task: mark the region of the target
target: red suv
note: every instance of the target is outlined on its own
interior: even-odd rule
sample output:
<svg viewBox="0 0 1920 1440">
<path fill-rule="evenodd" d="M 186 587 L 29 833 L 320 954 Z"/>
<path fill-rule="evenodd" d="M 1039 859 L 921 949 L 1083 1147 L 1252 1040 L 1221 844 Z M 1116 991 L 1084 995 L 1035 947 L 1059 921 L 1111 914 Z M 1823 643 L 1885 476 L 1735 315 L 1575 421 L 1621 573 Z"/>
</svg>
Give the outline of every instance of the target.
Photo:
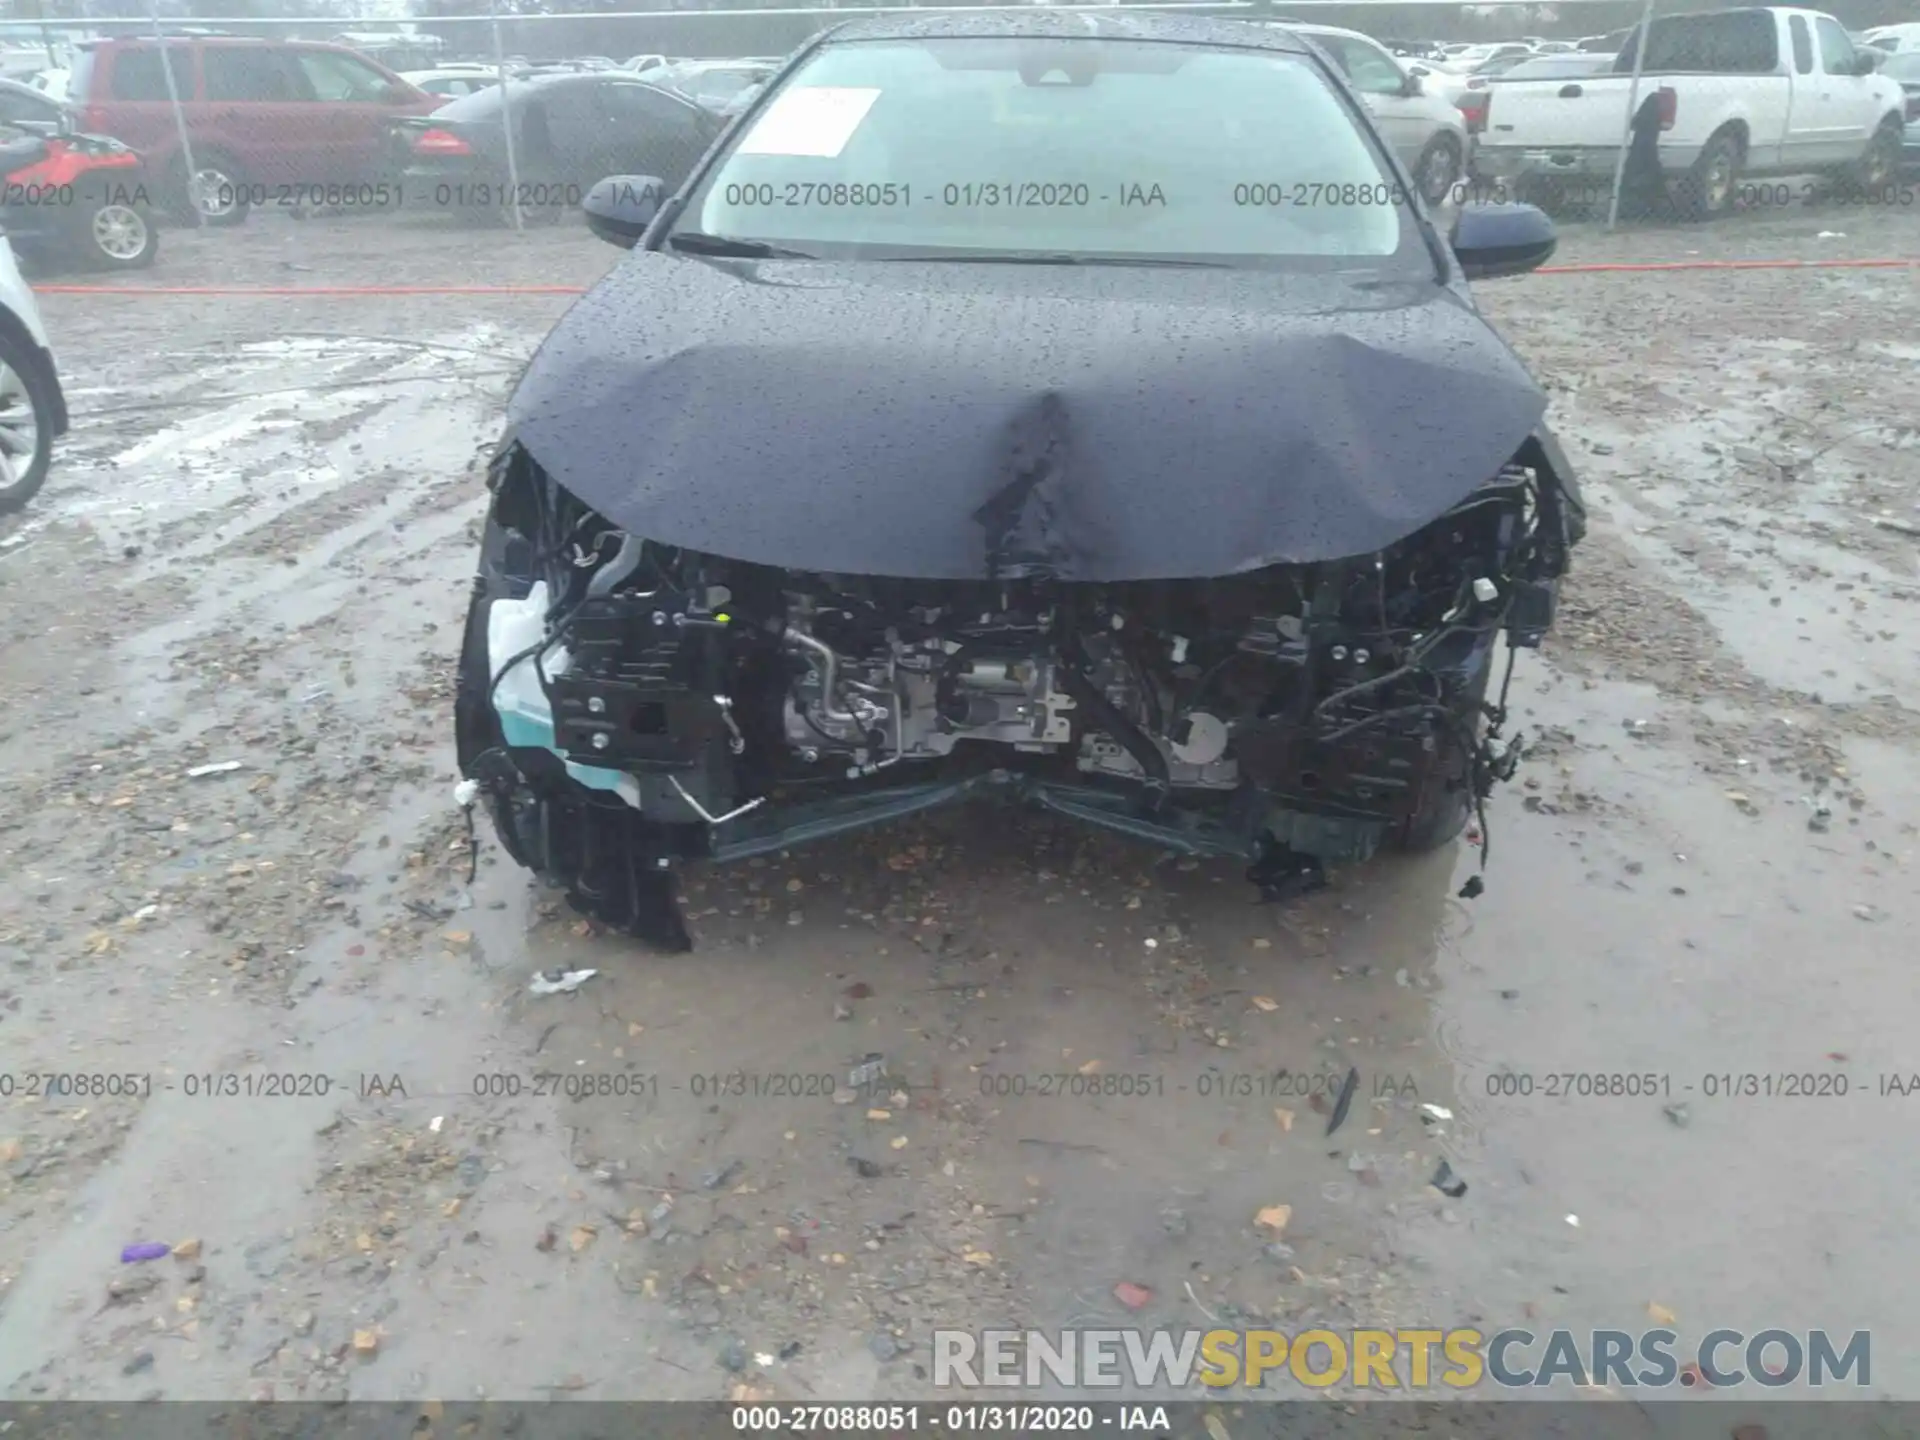
<svg viewBox="0 0 1920 1440">
<path fill-rule="evenodd" d="M 384 207 L 398 197 L 383 169 L 387 124 L 396 117 L 432 112 L 445 98 L 429 95 L 347 47 L 323 43 L 198 36 L 165 41 L 166 57 L 183 110 L 196 173 L 190 192 L 159 41 L 134 39 L 99 41 L 83 47 L 73 67 L 69 95 L 83 130 L 113 136 L 144 154 L 173 205 L 184 210 L 189 192 L 209 224 L 239 225 L 255 203 Z"/>
</svg>

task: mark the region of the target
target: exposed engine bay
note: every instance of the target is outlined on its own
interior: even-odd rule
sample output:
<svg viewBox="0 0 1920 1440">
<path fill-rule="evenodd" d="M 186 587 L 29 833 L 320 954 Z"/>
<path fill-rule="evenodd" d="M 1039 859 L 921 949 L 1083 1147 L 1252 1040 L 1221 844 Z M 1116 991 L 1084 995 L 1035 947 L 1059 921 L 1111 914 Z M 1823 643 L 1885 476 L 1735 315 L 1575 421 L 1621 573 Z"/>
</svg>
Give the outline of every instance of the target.
<svg viewBox="0 0 1920 1440">
<path fill-rule="evenodd" d="M 666 546 L 623 532 L 545 477 L 525 451 L 509 447 L 494 463 L 495 503 L 462 673 L 461 768 L 484 787 L 505 844 L 525 863 L 567 883 L 584 909 L 674 944 L 684 936 L 640 914 L 642 881 L 689 857 L 742 858 L 1003 787 L 1061 813 L 1188 852 L 1244 856 L 1271 897 L 1313 886 L 1324 862 L 1361 860 L 1384 844 L 1425 849 L 1453 838 L 1494 781 L 1512 774 L 1518 742 L 1497 747 L 1505 699 L 1487 700 L 1498 634 L 1515 647 L 1537 646 L 1553 616 L 1556 583 L 1585 524 L 1575 491 L 1529 450 L 1439 519 L 1379 553 L 1211 579 L 1119 583 L 927 580 L 802 573 Z"/>
</svg>

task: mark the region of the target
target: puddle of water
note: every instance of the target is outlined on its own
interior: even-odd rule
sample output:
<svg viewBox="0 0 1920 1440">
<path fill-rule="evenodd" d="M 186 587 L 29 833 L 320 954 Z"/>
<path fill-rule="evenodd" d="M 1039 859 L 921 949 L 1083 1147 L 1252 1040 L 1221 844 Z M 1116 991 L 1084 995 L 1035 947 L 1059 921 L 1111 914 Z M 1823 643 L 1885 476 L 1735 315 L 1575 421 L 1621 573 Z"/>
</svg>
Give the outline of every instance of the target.
<svg viewBox="0 0 1920 1440">
<path fill-rule="evenodd" d="M 1523 814 L 1503 795 L 1494 833 L 1506 839 L 1471 933 L 1442 948 L 1433 1023 L 1460 1074 L 1460 1171 L 1474 1188 L 1457 1203 L 1459 1223 L 1408 1231 L 1432 1284 L 1436 1315 L 1485 1314 L 1504 1324 L 1534 1315 L 1533 1327 L 1646 1329 L 1649 1303 L 1677 1311 L 1684 1340 L 1715 1327 L 1818 1326 L 1904 1335 L 1920 1324 L 1920 1302 L 1884 1263 L 1902 1236 L 1920 1157 L 1894 1140 L 1911 1126 L 1911 1102 L 1878 1093 L 1879 1076 L 1910 1069 L 1914 1002 L 1903 937 L 1920 918 L 1919 893 L 1895 860 L 1862 849 L 1864 834 L 1836 819 L 1833 836 L 1812 836 L 1790 806 L 1750 820 L 1699 778 L 1686 756 L 1621 737 L 1572 759 L 1573 780 L 1622 806 L 1606 824 Z M 1540 711 L 1590 737 L 1606 736 L 1614 718 L 1662 715 L 1644 689 L 1558 686 Z M 1861 779 L 1895 817 L 1920 804 L 1920 767 L 1890 747 L 1861 747 Z M 1876 1356 L 1875 1385 L 1899 1394 L 1920 1393 L 1920 1368 L 1896 1355 Z M 1847 1089 L 1803 1098 L 1783 1093 L 1802 1076 Z M 1863 902 L 1881 906 L 1886 918 L 1868 923 L 1852 913 Z M 1663 1110 L 1686 1105 L 1684 1128 Z"/>
</svg>

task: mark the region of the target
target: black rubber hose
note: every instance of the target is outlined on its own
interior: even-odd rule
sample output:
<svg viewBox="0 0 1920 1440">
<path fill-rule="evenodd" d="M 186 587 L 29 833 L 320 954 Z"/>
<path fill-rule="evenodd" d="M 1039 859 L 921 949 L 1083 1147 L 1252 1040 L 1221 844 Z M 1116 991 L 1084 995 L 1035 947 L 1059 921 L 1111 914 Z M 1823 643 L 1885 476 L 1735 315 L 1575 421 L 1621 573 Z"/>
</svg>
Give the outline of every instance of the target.
<svg viewBox="0 0 1920 1440">
<path fill-rule="evenodd" d="M 1165 755 L 1094 687 L 1086 672 L 1075 661 L 1086 661 L 1085 649 L 1076 633 L 1069 635 L 1061 656 L 1060 685 L 1088 717 L 1123 746 L 1142 768 L 1149 789 L 1158 792 L 1156 803 L 1170 788 L 1170 774 Z M 1070 647 L 1072 654 L 1064 653 Z"/>
</svg>

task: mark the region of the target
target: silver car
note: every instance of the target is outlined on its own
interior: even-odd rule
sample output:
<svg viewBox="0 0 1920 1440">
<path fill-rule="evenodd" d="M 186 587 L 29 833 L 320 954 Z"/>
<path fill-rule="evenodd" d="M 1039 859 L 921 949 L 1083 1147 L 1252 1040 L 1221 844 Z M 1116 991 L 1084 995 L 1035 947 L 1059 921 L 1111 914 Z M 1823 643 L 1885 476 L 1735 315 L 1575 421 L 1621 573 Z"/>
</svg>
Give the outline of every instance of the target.
<svg viewBox="0 0 1920 1440">
<path fill-rule="evenodd" d="M 1409 72 L 1381 43 L 1364 34 L 1334 27 L 1295 24 L 1287 27 L 1324 51 L 1361 96 L 1384 138 L 1392 145 L 1413 176 L 1423 198 L 1433 205 L 1445 200 L 1465 171 L 1471 141 L 1464 116 L 1448 96 L 1430 93 L 1421 79 Z"/>
</svg>

